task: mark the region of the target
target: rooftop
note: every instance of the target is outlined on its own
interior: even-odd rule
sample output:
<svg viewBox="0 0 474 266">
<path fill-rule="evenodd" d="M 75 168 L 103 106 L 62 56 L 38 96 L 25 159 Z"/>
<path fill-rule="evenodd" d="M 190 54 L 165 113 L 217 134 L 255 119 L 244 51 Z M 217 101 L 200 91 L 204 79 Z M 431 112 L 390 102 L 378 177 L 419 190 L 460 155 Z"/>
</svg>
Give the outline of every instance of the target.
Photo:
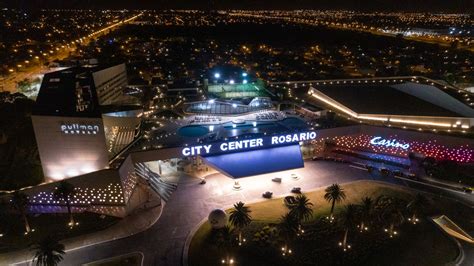
<svg viewBox="0 0 474 266">
<path fill-rule="evenodd" d="M 38 95 L 33 112 L 34 115 L 69 116 L 84 117 L 99 117 L 102 112 L 99 103 L 97 93 L 95 89 L 94 79 L 92 74 L 111 67 L 107 65 L 88 65 L 69 68 L 45 74 Z"/>
</svg>

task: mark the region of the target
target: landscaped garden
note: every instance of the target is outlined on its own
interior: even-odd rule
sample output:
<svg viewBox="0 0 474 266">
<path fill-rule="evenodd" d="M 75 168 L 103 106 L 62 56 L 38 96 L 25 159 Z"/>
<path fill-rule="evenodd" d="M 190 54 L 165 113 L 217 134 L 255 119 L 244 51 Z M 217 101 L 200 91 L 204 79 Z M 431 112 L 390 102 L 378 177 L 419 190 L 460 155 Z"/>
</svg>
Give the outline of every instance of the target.
<svg viewBox="0 0 474 266">
<path fill-rule="evenodd" d="M 28 211 L 31 205 L 28 195 L 19 190 L 0 198 L 0 253 L 4 253 L 32 247 L 44 243 L 44 245 L 50 247 L 59 244 L 58 241 L 102 230 L 118 222 L 120 218 L 88 212 L 78 213 L 73 213 L 72 209 L 71 200 L 76 193 L 75 187 L 66 181 L 62 181 L 58 183 L 53 194 L 54 199 L 65 205 L 67 212 L 63 213 L 42 213 L 30 214 Z"/>
<path fill-rule="evenodd" d="M 220 265 L 227 264 L 250 265 L 430 265 L 443 265 L 456 259 L 459 252 L 455 243 L 450 239 L 427 218 L 433 215 L 446 214 L 467 231 L 474 230 L 474 214 L 469 208 L 457 203 L 423 194 L 419 194 L 401 187 L 368 181 L 360 181 L 349 184 L 334 185 L 327 188 L 284 199 L 273 199 L 251 204 L 236 203 L 234 208 L 226 211 L 229 221 L 227 226 L 219 229 L 212 228 L 210 223 L 206 222 L 197 230 L 191 242 L 188 255 L 189 265 Z"/>
</svg>

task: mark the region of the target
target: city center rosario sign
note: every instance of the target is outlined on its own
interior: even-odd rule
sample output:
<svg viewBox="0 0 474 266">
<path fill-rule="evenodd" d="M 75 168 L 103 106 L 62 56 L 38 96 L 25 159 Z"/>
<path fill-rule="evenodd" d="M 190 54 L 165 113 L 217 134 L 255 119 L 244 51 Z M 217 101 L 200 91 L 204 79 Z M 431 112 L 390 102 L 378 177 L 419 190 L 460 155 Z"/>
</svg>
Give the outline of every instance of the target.
<svg viewBox="0 0 474 266">
<path fill-rule="evenodd" d="M 411 146 L 407 143 L 403 144 L 399 142 L 395 139 L 383 139 L 382 137 L 378 136 L 376 137 L 375 137 L 370 140 L 370 144 L 377 146 L 383 146 L 389 148 L 400 148 L 405 150 L 409 148 Z"/>
<path fill-rule="evenodd" d="M 94 135 L 98 133 L 100 129 L 98 125 L 94 125 L 78 123 L 62 123 L 60 126 L 61 131 L 65 134 L 76 135 Z"/>
<path fill-rule="evenodd" d="M 316 132 L 302 132 L 300 133 L 296 133 L 284 135 L 273 136 L 249 139 L 235 140 L 224 142 L 216 143 L 212 143 L 205 145 L 200 145 L 188 147 L 183 148 L 181 153 L 184 156 L 205 155 L 223 153 L 250 150 L 262 148 L 270 148 L 273 146 L 281 146 L 287 144 L 297 143 L 303 141 L 307 141 L 316 139 Z"/>
</svg>

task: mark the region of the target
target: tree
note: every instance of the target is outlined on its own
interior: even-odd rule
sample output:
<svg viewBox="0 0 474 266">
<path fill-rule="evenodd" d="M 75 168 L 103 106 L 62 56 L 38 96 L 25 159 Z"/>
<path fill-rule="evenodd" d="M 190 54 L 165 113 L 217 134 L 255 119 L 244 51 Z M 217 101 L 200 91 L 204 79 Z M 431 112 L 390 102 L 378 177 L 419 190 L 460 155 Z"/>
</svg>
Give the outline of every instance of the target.
<svg viewBox="0 0 474 266">
<path fill-rule="evenodd" d="M 72 227 L 76 224 L 75 223 L 72 212 L 71 211 L 71 198 L 74 196 L 75 192 L 75 186 L 70 183 L 66 181 L 61 181 L 58 185 L 53 193 L 53 196 L 55 200 L 60 201 L 58 200 L 63 200 L 66 204 L 69 216 L 69 226 Z"/>
<path fill-rule="evenodd" d="M 344 190 L 340 186 L 339 184 L 333 184 L 325 189 L 326 194 L 325 192 L 324 198 L 327 202 L 331 202 L 331 209 L 330 218 L 333 219 L 333 215 L 334 209 L 336 202 L 339 203 L 343 201 L 346 197 Z"/>
<path fill-rule="evenodd" d="M 25 94 L 31 92 L 31 87 L 32 83 L 32 81 L 26 78 L 18 82 L 17 83 L 17 88 L 19 92 Z"/>
<path fill-rule="evenodd" d="M 428 203 L 428 202 L 427 198 L 423 195 L 419 193 L 413 198 L 413 200 L 408 203 L 407 208 L 412 214 L 412 217 L 408 219 L 415 225 L 418 220 L 417 216 L 421 216 L 424 211 L 424 209 Z"/>
<path fill-rule="evenodd" d="M 28 197 L 27 195 L 22 192 L 18 191 L 15 191 L 12 196 L 11 201 L 13 209 L 14 209 L 19 212 L 23 219 L 24 220 L 25 230 L 26 233 L 29 233 L 31 230 L 27 215 L 27 210 L 29 202 Z"/>
<path fill-rule="evenodd" d="M 285 242 L 283 248 L 282 248 L 284 256 L 287 252 L 291 254 L 291 250 L 288 247 L 288 245 L 293 239 L 297 234 L 298 230 L 298 225 L 299 225 L 298 221 L 295 216 L 291 215 L 288 213 L 281 217 L 280 222 L 278 226 L 280 237 L 282 237 Z"/>
<path fill-rule="evenodd" d="M 374 204 L 372 198 L 368 197 L 364 197 L 362 200 L 361 204 L 358 206 L 359 214 L 361 222 L 359 228 L 361 232 L 366 229 L 366 224 L 368 224 L 373 215 Z"/>
<path fill-rule="evenodd" d="M 218 248 L 225 254 L 225 258 L 223 262 L 223 263 L 232 264 L 230 260 L 233 260 L 230 255 L 233 243 L 234 237 L 234 233 L 232 229 L 227 226 L 224 227 L 216 231 L 217 235 L 215 236 L 217 237 L 216 242 Z"/>
<path fill-rule="evenodd" d="M 312 216 L 313 212 L 312 206 L 314 205 L 309 201 L 309 200 L 306 195 L 302 194 L 297 196 L 294 203 L 288 206 L 290 210 L 289 214 L 295 217 L 298 222 L 298 228 L 300 232 L 301 230 L 301 223 L 310 220 Z"/>
<path fill-rule="evenodd" d="M 344 236 L 342 244 L 342 248 L 343 247 L 345 251 L 348 247 L 347 242 L 349 230 L 353 227 L 356 221 L 356 218 L 357 206 L 353 204 L 350 204 L 345 207 L 342 217 L 341 215 L 343 225 L 345 229 Z"/>
<path fill-rule="evenodd" d="M 406 203 L 402 200 L 397 198 L 384 196 L 380 196 L 376 202 L 376 207 L 378 211 L 378 217 L 381 222 L 389 225 L 389 228 L 384 230 L 392 237 L 397 234 L 394 228 L 404 222 L 405 217 L 403 212 L 405 209 Z"/>
<path fill-rule="evenodd" d="M 0 236 L 3 236 L 4 232 L 6 232 L 7 231 L 11 221 L 10 215 L 9 211 L 10 207 L 6 200 L 3 198 L 1 198 L 0 201 Z"/>
<path fill-rule="evenodd" d="M 249 207 L 245 206 L 243 202 L 239 202 L 235 204 L 234 203 L 234 208 L 230 213 L 229 220 L 232 225 L 236 228 L 237 228 L 239 236 L 238 238 L 240 246 L 242 243 L 242 229 L 250 224 L 252 220 L 250 214 L 250 212 Z"/>
<path fill-rule="evenodd" d="M 36 266 L 55 266 L 59 264 L 59 262 L 63 260 L 63 256 L 65 253 L 65 246 L 59 242 L 51 236 L 47 236 L 47 237 L 41 240 L 35 245 L 33 246 L 33 250 L 35 250 L 35 253 L 33 261 L 36 261 Z"/>
</svg>

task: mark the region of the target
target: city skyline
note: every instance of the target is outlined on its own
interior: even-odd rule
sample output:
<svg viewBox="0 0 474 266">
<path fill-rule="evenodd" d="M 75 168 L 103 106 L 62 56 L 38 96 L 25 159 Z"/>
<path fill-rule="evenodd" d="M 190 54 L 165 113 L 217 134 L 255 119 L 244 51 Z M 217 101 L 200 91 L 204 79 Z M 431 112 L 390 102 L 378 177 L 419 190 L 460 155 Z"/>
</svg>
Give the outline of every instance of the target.
<svg viewBox="0 0 474 266">
<path fill-rule="evenodd" d="M 23 0 L 19 1 L 5 0 L 1 0 L 0 6 L 29 10 L 46 9 L 125 9 L 154 9 L 158 10 L 169 9 L 176 9 L 225 10 L 238 9 L 275 10 L 279 9 L 288 10 L 302 9 L 339 10 L 369 11 L 392 12 L 400 11 L 405 12 L 432 12 L 473 14 L 474 8 L 474 3 L 469 0 L 439 1 L 440 0 L 421 0 L 417 1 L 403 0 L 387 0 L 383 1 L 379 0 L 364 1 L 358 0 L 335 0 L 331 1 L 327 0 L 313 1 L 308 0 L 288 1 L 279 0 L 275 1 L 257 1 L 245 0 L 236 2 L 227 0 L 219 1 L 215 0 L 199 1 L 183 0 L 173 1 L 161 0 L 157 1 L 149 0 L 142 0 L 138 2 L 125 0 L 113 1 L 108 0 L 92 1 L 91 0 L 83 1 L 74 0 L 66 2 L 57 0 Z"/>
</svg>

